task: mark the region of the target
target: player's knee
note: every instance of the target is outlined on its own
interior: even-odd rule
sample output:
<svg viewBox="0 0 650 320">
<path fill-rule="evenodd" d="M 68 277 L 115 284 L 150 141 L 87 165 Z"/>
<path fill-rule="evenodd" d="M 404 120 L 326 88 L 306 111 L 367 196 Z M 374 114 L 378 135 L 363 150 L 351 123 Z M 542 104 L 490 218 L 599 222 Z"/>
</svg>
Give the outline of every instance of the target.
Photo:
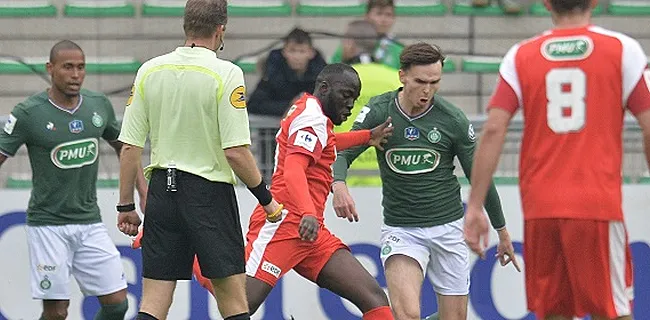
<svg viewBox="0 0 650 320">
<path fill-rule="evenodd" d="M 67 308 L 53 308 L 55 309 L 48 310 L 44 310 L 44 311 L 40 320 L 64 320 L 67 318 L 68 314 Z"/>
<path fill-rule="evenodd" d="M 128 300 L 126 299 L 120 303 L 116 304 L 106 304 L 102 305 L 95 318 L 95 320 L 123 320 L 125 315 L 128 310 Z"/>
<path fill-rule="evenodd" d="M 69 301 L 44 301 L 43 307 L 44 307 L 42 315 L 40 320 L 65 320 L 68 315 L 68 311 Z"/>
<path fill-rule="evenodd" d="M 379 285 L 375 285 L 370 291 L 370 295 L 373 297 L 374 305 L 372 309 L 383 306 L 389 306 L 389 302 L 385 292 L 384 291 Z"/>
</svg>

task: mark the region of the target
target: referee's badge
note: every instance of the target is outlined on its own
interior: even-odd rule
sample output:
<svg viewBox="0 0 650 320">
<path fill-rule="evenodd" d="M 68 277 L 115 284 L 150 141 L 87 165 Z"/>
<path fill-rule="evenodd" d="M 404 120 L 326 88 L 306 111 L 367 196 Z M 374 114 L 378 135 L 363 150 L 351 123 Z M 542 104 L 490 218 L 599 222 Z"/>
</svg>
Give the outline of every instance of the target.
<svg viewBox="0 0 650 320">
<path fill-rule="evenodd" d="M 126 106 L 130 106 L 133 100 L 135 89 L 135 85 L 133 85 L 131 89 L 131 92 L 129 97 L 126 103 Z"/>
<path fill-rule="evenodd" d="M 243 86 L 238 86 L 238 87 L 234 89 L 230 95 L 230 102 L 232 106 L 238 109 L 241 109 L 246 108 L 246 104 L 245 87 Z"/>
</svg>

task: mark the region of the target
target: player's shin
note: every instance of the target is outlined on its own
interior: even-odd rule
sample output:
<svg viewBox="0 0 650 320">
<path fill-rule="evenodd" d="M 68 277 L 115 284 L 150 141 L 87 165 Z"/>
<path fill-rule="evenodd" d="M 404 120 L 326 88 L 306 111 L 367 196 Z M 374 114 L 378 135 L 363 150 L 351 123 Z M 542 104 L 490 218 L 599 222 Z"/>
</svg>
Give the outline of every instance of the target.
<svg viewBox="0 0 650 320">
<path fill-rule="evenodd" d="M 96 314 L 93 320 L 123 320 L 125 315 L 128 310 L 128 300 L 126 299 L 120 303 L 116 304 L 106 304 L 102 305 Z"/>
<path fill-rule="evenodd" d="M 386 306 L 382 306 L 373 309 L 363 314 L 363 320 L 394 320 L 394 318 L 391 310 L 390 307 Z"/>
</svg>

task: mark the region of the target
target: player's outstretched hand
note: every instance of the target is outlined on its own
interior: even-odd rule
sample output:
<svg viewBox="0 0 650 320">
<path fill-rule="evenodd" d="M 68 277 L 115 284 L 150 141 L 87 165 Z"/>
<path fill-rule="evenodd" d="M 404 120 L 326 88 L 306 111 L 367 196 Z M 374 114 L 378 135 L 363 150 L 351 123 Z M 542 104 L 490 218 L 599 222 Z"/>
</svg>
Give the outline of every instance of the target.
<svg viewBox="0 0 650 320">
<path fill-rule="evenodd" d="M 501 266 L 506 266 L 511 261 L 515 268 L 519 273 L 521 270 L 515 255 L 514 250 L 511 239 L 508 232 L 506 228 L 504 228 L 498 231 L 499 239 L 499 243 L 497 247 L 497 251 L 496 256 L 500 262 Z"/>
<path fill-rule="evenodd" d="M 488 231 L 489 231 L 487 218 L 483 213 L 482 208 L 474 209 L 469 207 L 466 212 L 464 224 L 464 230 L 465 240 L 470 249 L 480 256 L 483 260 L 485 257 L 485 250 L 488 244 Z"/>
<path fill-rule="evenodd" d="M 302 240 L 309 241 L 315 241 L 317 237 L 319 229 L 319 223 L 316 217 L 312 215 L 304 215 L 301 220 L 299 227 L 299 234 Z"/>
<path fill-rule="evenodd" d="M 272 223 L 275 223 L 281 220 L 283 215 L 288 212 L 285 210 L 283 205 L 278 203 L 274 198 L 269 204 L 263 207 L 266 213 L 266 220 Z"/>
<path fill-rule="evenodd" d="M 368 145 L 376 147 L 378 149 L 383 151 L 383 144 L 387 142 L 387 138 L 392 135 L 394 129 L 391 125 L 392 120 L 389 116 L 386 121 L 380 125 L 376 127 L 371 130 L 371 136 Z"/>
<path fill-rule="evenodd" d="M 138 233 L 138 229 L 142 221 L 139 216 L 135 210 L 127 212 L 122 212 L 118 213 L 117 224 L 119 230 L 123 233 L 130 236 L 136 236 Z"/>
<path fill-rule="evenodd" d="M 332 185 L 333 197 L 333 205 L 335 212 L 338 217 L 346 219 L 347 218 L 349 222 L 359 222 L 359 217 L 356 211 L 354 200 L 350 194 L 346 184 L 342 181 L 337 181 Z"/>
</svg>

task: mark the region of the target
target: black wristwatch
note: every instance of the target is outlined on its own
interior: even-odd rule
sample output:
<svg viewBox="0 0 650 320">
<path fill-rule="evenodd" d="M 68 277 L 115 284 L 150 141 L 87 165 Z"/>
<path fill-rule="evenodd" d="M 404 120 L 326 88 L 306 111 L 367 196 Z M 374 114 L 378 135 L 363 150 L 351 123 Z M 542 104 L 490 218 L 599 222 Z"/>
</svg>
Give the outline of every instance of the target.
<svg viewBox="0 0 650 320">
<path fill-rule="evenodd" d="M 119 212 L 127 212 L 134 211 L 135 209 L 135 204 L 133 203 L 129 204 L 119 205 L 116 206 L 116 210 Z"/>
</svg>

